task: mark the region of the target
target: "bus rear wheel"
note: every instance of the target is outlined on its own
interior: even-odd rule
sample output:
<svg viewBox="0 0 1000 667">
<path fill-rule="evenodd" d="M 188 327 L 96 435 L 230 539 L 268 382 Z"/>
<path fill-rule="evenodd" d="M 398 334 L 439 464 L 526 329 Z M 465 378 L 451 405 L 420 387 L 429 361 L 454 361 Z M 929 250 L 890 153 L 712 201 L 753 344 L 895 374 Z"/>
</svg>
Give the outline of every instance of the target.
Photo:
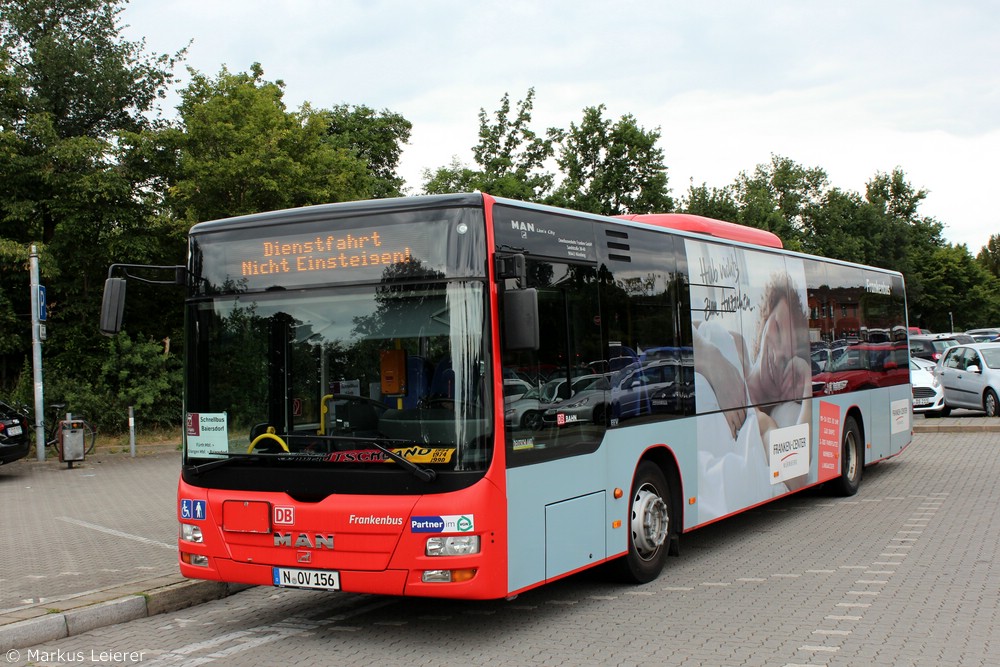
<svg viewBox="0 0 1000 667">
<path fill-rule="evenodd" d="M 663 569 L 668 555 L 674 516 L 669 486 L 661 469 L 650 461 L 644 461 L 638 466 L 632 485 L 629 512 L 629 541 L 627 554 L 616 563 L 623 579 L 636 583 L 646 583 L 655 579 Z"/>
<path fill-rule="evenodd" d="M 863 473 L 864 458 L 863 441 L 860 429 L 854 417 L 848 417 L 845 421 L 841 449 L 841 476 L 829 483 L 833 492 L 840 496 L 852 496 L 856 494 L 860 486 Z"/>
</svg>

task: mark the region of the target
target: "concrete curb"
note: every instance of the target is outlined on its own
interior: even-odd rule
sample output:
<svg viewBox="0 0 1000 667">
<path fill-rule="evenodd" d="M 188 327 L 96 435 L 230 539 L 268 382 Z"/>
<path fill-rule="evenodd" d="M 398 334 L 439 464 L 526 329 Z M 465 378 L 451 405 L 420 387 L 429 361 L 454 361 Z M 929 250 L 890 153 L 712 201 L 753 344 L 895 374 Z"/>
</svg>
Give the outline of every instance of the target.
<svg viewBox="0 0 1000 667">
<path fill-rule="evenodd" d="M 975 424 L 959 425 L 937 424 L 927 424 L 915 425 L 913 428 L 914 433 L 971 433 L 994 432 L 1000 432 L 1000 423 L 995 424 Z"/>
<path fill-rule="evenodd" d="M 0 626 L 0 652 L 28 647 L 82 633 L 98 628 L 180 610 L 198 604 L 223 598 L 246 589 L 251 586 L 210 581 L 195 581 L 182 580 L 138 594 L 133 594 L 64 611 L 48 613 L 41 609 L 38 616 Z"/>
</svg>

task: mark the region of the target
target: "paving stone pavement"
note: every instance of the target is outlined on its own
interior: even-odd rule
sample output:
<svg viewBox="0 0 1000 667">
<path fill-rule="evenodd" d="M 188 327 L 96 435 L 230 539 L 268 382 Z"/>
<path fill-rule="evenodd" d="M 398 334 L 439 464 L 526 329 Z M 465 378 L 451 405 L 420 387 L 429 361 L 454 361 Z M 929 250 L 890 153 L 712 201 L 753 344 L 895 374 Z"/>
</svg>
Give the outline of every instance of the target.
<svg viewBox="0 0 1000 667">
<path fill-rule="evenodd" d="M 99 449 L 71 468 L 52 457 L 41 463 L 32 457 L 0 467 L 0 514 L 4 536 L 0 540 L 0 649 L 43 637 L 64 636 L 90 628 L 212 598 L 229 592 L 226 586 L 208 582 L 191 582 L 181 577 L 177 569 L 175 501 L 180 455 L 175 444 L 150 448 L 133 458 L 126 452 Z"/>
<path fill-rule="evenodd" d="M 0 515 L 4 532 L 0 545 L 0 650 L 34 645 L 116 623 L 181 609 L 204 601 L 221 598 L 244 588 L 182 579 L 177 571 L 175 497 L 180 455 L 174 446 L 132 457 L 125 453 L 100 452 L 70 469 L 56 461 L 23 460 L 0 468 Z M 929 583 L 915 592 L 924 598 L 942 598 L 934 613 L 965 612 L 973 603 L 997 605 L 997 587 L 990 592 L 973 585 L 968 594 L 979 596 L 960 609 L 943 599 L 954 586 L 956 577 L 972 577 L 962 585 L 996 583 L 990 568 L 993 556 L 977 542 L 976 552 L 961 553 L 963 567 L 952 572 L 921 572 L 921 580 Z M 1000 420 L 960 413 L 946 419 L 914 418 L 914 431 L 936 435 L 944 433 L 966 434 L 961 441 L 1000 445 Z M 970 521 L 981 522 L 982 530 L 998 531 L 995 506 L 959 510 L 957 524 L 968 530 Z M 924 620 L 927 610 L 885 610 L 898 625 Z M 977 465 L 956 449 L 951 475 L 968 475 Z M 947 538 L 953 546 L 968 541 L 958 529 Z M 951 482 L 942 479 L 930 492 L 946 490 Z M 713 530 L 704 528 L 699 541 L 712 541 Z M 891 476 L 905 476 L 907 466 L 901 465 Z M 995 484 L 995 477 L 975 482 Z M 969 479 L 955 479 L 954 483 L 970 484 Z"/>
</svg>

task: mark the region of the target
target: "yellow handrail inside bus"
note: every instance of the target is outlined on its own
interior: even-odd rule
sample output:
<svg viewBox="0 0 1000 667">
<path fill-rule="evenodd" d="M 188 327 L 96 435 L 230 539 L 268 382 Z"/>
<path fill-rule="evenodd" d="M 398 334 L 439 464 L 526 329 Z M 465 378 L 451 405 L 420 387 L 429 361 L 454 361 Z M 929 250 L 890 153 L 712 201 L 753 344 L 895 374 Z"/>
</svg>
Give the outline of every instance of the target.
<svg viewBox="0 0 1000 667">
<path fill-rule="evenodd" d="M 275 434 L 273 427 L 268 427 L 268 432 L 262 433 L 253 440 L 248 448 L 247 453 L 252 453 L 253 450 L 259 442 L 265 439 L 271 439 L 277 441 L 277 442 L 285 452 L 290 452 L 289 448 L 283 439 Z"/>
<path fill-rule="evenodd" d="M 326 425 L 326 417 L 329 411 L 329 407 L 327 404 L 330 399 L 334 398 L 334 394 L 327 394 L 321 398 L 320 421 L 318 431 L 318 435 L 325 435 Z"/>
</svg>

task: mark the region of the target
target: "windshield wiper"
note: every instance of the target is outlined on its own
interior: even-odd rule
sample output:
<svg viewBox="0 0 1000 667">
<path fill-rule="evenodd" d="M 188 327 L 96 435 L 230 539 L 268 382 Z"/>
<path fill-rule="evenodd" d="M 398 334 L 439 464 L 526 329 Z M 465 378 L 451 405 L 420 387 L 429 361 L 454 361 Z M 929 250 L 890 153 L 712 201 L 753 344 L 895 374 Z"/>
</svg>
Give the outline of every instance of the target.
<svg viewBox="0 0 1000 667">
<path fill-rule="evenodd" d="M 327 436 L 333 440 L 343 440 L 368 444 L 372 446 L 410 472 L 419 479 L 425 482 L 430 482 L 436 479 L 436 471 L 432 469 L 419 466 L 401 455 L 394 452 L 382 443 L 393 444 L 404 446 L 410 443 L 405 440 L 395 440 L 384 438 L 369 438 L 346 436 Z"/>
<path fill-rule="evenodd" d="M 215 460 L 199 465 L 194 466 L 190 469 L 195 475 L 199 475 L 204 472 L 213 469 L 227 465 L 236 460 L 259 459 L 260 454 L 233 453 L 232 452 L 210 452 L 211 455 L 218 455 L 225 456 L 226 458 Z"/>
<path fill-rule="evenodd" d="M 283 452 L 273 453 L 257 452 L 251 453 L 218 451 L 208 453 L 212 455 L 225 456 L 224 458 L 193 466 L 191 470 L 193 474 L 198 475 L 207 471 L 228 465 L 234 461 L 241 460 L 251 460 L 258 461 L 264 459 L 285 460 L 292 459 L 300 461 L 310 459 L 325 460 L 327 454 L 315 453 L 293 453 Z M 410 441 L 342 436 L 326 436 L 331 440 L 343 440 L 370 445 L 379 451 L 424 482 L 430 482 L 436 479 L 436 470 L 422 467 L 410 461 L 401 455 L 394 452 L 382 443 L 402 445 L 407 445 Z"/>
</svg>

